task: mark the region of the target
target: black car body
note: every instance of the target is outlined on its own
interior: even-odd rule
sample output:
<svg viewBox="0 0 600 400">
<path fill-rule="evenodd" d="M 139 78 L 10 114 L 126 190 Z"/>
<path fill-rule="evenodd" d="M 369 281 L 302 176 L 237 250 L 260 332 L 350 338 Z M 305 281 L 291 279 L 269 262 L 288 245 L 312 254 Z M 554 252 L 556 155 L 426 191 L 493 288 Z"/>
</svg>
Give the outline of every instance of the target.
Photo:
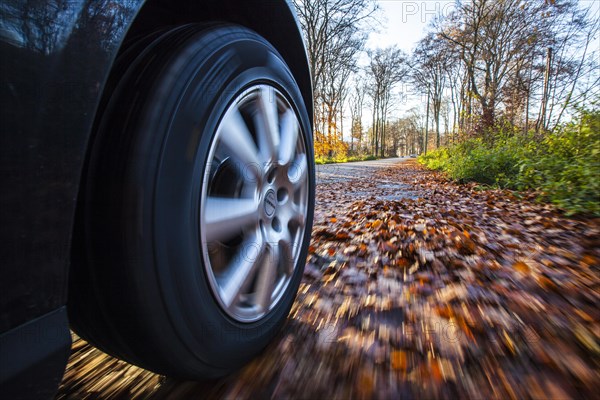
<svg viewBox="0 0 600 400">
<path fill-rule="evenodd" d="M 8 0 L 0 3 L 0 127 L 0 377 L 2 398 L 41 398 L 51 396 L 61 379 L 70 350 L 71 340 L 67 310 L 69 273 L 73 265 L 73 240 L 80 234 L 74 226 L 81 179 L 95 116 L 110 72 L 123 43 L 130 37 L 165 26 L 205 21 L 233 23 L 253 30 L 269 41 L 287 62 L 299 86 L 308 112 L 312 111 L 309 71 L 300 31 L 291 6 L 283 0 L 173 0 L 126 0 L 122 1 L 102 0 L 34 1 Z"/>
</svg>

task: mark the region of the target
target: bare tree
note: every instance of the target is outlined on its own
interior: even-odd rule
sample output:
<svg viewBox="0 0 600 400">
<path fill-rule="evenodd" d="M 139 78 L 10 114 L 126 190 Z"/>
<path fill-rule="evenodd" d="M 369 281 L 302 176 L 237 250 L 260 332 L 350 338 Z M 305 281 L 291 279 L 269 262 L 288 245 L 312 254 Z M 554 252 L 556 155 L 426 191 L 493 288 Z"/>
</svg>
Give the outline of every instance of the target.
<svg viewBox="0 0 600 400">
<path fill-rule="evenodd" d="M 553 16 L 552 25 L 554 27 L 552 41 L 554 52 L 553 61 L 548 71 L 552 76 L 547 100 L 549 104 L 543 127 L 547 130 L 551 125 L 555 127 L 560 123 L 565 110 L 571 103 L 579 101 L 590 94 L 599 94 L 600 73 L 598 37 L 600 25 L 599 11 L 592 8 L 580 9 L 573 6 L 565 7 Z M 582 81 L 582 77 L 587 77 L 588 81 Z"/>
<path fill-rule="evenodd" d="M 372 100 L 373 126 L 371 141 L 372 154 L 384 156 L 385 151 L 385 130 L 387 117 L 392 97 L 392 89 L 407 76 L 407 69 L 406 64 L 407 56 L 400 50 L 394 46 L 384 49 L 379 49 L 369 52 L 371 60 L 368 69 L 370 75 L 371 81 L 368 93 Z"/>
<path fill-rule="evenodd" d="M 421 154 L 424 150 L 423 141 L 424 121 L 421 110 L 418 108 L 413 108 L 409 110 L 408 115 L 404 119 L 405 123 L 406 141 L 406 153 L 411 154 Z"/>
<path fill-rule="evenodd" d="M 375 1 L 371 0 L 293 0 L 306 40 L 308 57 L 311 70 L 314 101 L 315 107 L 315 126 L 319 127 L 322 133 L 327 133 L 328 140 L 332 140 L 337 133 L 334 128 L 337 117 L 341 112 L 344 98 L 347 94 L 347 87 L 349 76 L 357 70 L 356 63 L 358 54 L 363 50 L 369 30 L 368 24 L 377 8 Z"/>
<path fill-rule="evenodd" d="M 539 49 L 539 44 L 547 34 L 548 26 L 540 21 L 540 17 L 550 5 L 545 3 L 516 0 L 474 0 L 459 3 L 456 10 L 442 25 L 438 35 L 457 51 L 465 66 L 468 85 L 467 94 L 478 102 L 481 117 L 478 132 L 483 133 L 495 124 L 497 107 L 501 101 L 504 87 L 511 77 L 522 68 L 531 53 Z M 467 108 L 468 113 L 474 112 L 470 103 Z"/>
<path fill-rule="evenodd" d="M 414 64 L 420 68 L 414 74 L 421 86 L 430 92 L 434 121 L 438 121 L 437 107 L 440 93 L 449 88 L 451 94 L 455 125 L 463 132 L 471 132 L 484 136 L 490 134 L 498 118 L 528 130 L 531 110 L 538 106 L 537 126 L 541 131 L 559 123 L 568 104 L 597 90 L 598 78 L 597 46 L 590 46 L 597 38 L 599 22 L 598 15 L 591 15 L 591 8 L 581 9 L 577 1 L 569 0 L 538 1 L 530 0 L 457 0 L 455 11 L 431 25 L 430 34 L 420 42 L 413 56 Z M 438 85 L 438 68 L 445 60 L 446 89 Z M 445 44 L 439 46 L 439 39 Z M 436 142 L 440 142 L 436 133 Z"/>
<path fill-rule="evenodd" d="M 428 35 L 419 42 L 413 54 L 411 62 L 411 76 L 416 86 L 422 90 L 426 90 L 430 99 L 435 129 L 436 147 L 440 147 L 440 121 L 442 106 L 442 101 L 446 86 L 447 72 L 452 61 L 451 52 L 447 50 L 446 42 L 430 32 Z"/>
<path fill-rule="evenodd" d="M 349 102 L 351 117 L 351 151 L 355 151 L 354 143 L 356 139 L 358 152 L 362 152 L 362 147 L 363 129 L 362 120 L 366 88 L 363 82 L 360 81 L 364 78 L 361 76 L 357 76 L 353 90 L 349 97 Z"/>
</svg>

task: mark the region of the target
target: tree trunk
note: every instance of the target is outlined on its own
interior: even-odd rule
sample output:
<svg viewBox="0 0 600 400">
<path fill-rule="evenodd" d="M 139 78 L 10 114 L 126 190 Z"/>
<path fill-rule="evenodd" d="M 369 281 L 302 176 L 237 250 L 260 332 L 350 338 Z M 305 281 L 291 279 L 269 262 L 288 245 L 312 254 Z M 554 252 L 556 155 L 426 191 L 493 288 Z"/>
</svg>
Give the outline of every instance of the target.
<svg viewBox="0 0 600 400">
<path fill-rule="evenodd" d="M 491 127 L 493 127 L 495 119 L 495 104 L 492 102 L 482 104 L 482 117 L 481 128 L 480 134 L 487 135 Z"/>
<path fill-rule="evenodd" d="M 435 120 L 436 127 L 436 148 L 440 148 L 440 119 L 441 105 L 438 100 L 436 100 L 434 116 Z"/>
<path fill-rule="evenodd" d="M 552 54 L 552 48 L 548 46 L 547 50 L 546 61 L 546 66 L 544 78 L 544 82 L 542 99 L 540 115 L 537 123 L 536 130 L 538 132 L 541 130 L 545 130 L 546 126 L 546 113 L 549 94 L 549 87 L 550 73 Z"/>
<path fill-rule="evenodd" d="M 430 90 L 428 85 L 428 90 L 427 103 L 426 110 L 425 131 L 425 135 L 424 152 L 425 156 L 427 154 L 428 144 L 428 131 L 429 119 L 430 99 Z"/>
</svg>

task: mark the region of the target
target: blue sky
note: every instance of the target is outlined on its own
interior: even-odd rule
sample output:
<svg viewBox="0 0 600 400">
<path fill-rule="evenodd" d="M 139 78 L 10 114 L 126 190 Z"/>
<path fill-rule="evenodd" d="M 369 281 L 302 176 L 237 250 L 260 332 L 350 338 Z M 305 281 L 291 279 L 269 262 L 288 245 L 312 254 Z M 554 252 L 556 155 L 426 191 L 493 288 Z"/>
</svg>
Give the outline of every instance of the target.
<svg viewBox="0 0 600 400">
<path fill-rule="evenodd" d="M 424 36 L 424 32 L 427 25 L 437 16 L 444 16 L 451 12 L 455 7 L 455 0 L 424 0 L 418 1 L 396 0 L 376 0 L 380 8 L 380 12 L 377 19 L 380 24 L 378 27 L 379 32 L 371 34 L 367 46 L 368 48 L 387 47 L 395 44 L 400 48 L 408 53 L 412 50 L 417 41 Z M 581 8 L 593 7 L 596 16 L 600 7 L 600 0 L 578 0 Z"/>
<path fill-rule="evenodd" d="M 381 26 L 378 27 L 379 32 L 370 35 L 367 47 L 372 48 L 396 45 L 409 54 L 414 46 L 424 35 L 426 26 L 438 15 L 446 15 L 454 9 L 455 0 L 423 1 L 383 0 L 377 0 L 380 8 L 380 16 Z"/>
</svg>

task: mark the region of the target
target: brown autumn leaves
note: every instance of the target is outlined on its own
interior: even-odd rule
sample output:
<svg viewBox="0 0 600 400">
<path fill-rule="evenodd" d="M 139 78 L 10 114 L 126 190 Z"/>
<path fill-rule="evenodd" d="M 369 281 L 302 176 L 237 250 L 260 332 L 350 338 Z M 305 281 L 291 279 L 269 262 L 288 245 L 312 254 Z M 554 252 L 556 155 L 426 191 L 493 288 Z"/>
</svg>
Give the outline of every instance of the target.
<svg viewBox="0 0 600 400">
<path fill-rule="evenodd" d="M 128 375 L 129 383 L 108 382 L 114 393 L 143 398 L 189 398 L 200 395 L 211 398 L 511 398 L 593 398 L 600 383 L 600 264 L 600 221 L 568 219 L 549 206 L 535 203 L 532 196 L 497 190 L 480 190 L 474 185 L 456 185 L 439 174 L 427 171 L 412 160 L 373 173 L 367 169 L 353 179 L 319 179 L 313 238 L 303 281 L 285 328 L 264 353 L 238 373 L 212 383 L 173 382 L 133 367 L 76 343 L 67 374 L 75 386 L 63 383 L 62 396 L 85 397 L 87 381 L 94 387 L 107 377 L 81 376 L 73 371 L 85 353 L 117 378 Z"/>
<path fill-rule="evenodd" d="M 354 368 L 346 371 L 353 391 L 338 394 L 362 397 L 388 397 L 402 395 L 430 398 L 524 398 L 591 397 L 600 383 L 600 315 L 598 308 L 600 297 L 599 261 L 600 233 L 598 221 L 566 219 L 548 205 L 532 203 L 533 196 L 498 190 L 480 190 L 474 185 L 457 185 L 411 161 L 376 173 L 375 179 L 350 181 L 345 188 L 336 188 L 337 183 L 321 185 L 309 262 L 295 317 L 327 331 L 345 366 L 355 357 Z M 353 193 L 372 193 L 359 200 Z M 316 396 L 327 394 L 315 391 Z"/>
<path fill-rule="evenodd" d="M 367 168 L 353 179 L 319 179 L 313 238 L 301 288 L 283 332 L 256 361 L 210 390 L 211 397 L 272 398 L 473 398 L 592 398 L 600 382 L 600 331 L 599 295 L 600 222 L 564 218 L 550 206 L 533 203 L 534 195 L 520 197 L 511 191 L 481 190 L 474 185 L 456 185 L 439 174 L 427 171 L 412 160 L 373 173 Z"/>
</svg>

